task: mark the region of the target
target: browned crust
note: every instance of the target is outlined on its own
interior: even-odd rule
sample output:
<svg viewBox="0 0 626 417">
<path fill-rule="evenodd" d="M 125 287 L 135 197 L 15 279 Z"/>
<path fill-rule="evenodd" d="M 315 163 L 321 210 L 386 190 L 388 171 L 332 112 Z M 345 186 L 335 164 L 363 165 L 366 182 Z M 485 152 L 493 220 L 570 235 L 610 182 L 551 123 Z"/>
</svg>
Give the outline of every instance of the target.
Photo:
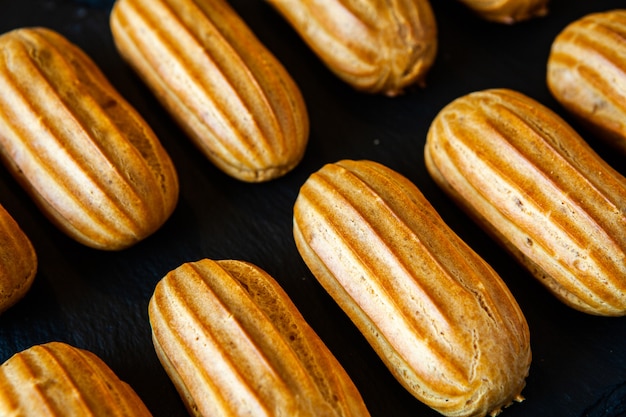
<svg viewBox="0 0 626 417">
<path fill-rule="evenodd" d="M 12 306 L 24 296 L 30 288 L 34 280 L 37 271 L 38 261 L 36 253 L 32 244 L 24 232 L 10 214 L 0 204 L 0 314 Z"/>
<path fill-rule="evenodd" d="M 425 151 L 426 166 L 435 181 L 523 265 L 558 298 L 572 307 L 590 314 L 620 316 L 626 313 L 626 180 L 599 157 L 570 126 L 554 113 L 536 101 L 515 91 L 497 89 L 476 92 L 453 101 L 438 114 L 429 130 Z"/>
<path fill-rule="evenodd" d="M 221 0 L 118 0 L 114 5 L 111 17 L 111 29 L 118 50 L 207 158 L 223 171 L 240 180 L 251 182 L 267 181 L 286 174 L 298 164 L 304 155 L 309 133 L 309 122 L 305 103 L 297 86 L 284 67 L 256 37 L 243 21 L 227 3 Z"/>
<path fill-rule="evenodd" d="M 87 55 L 59 34 L 44 28 L 24 28 L 5 33 L 0 40 L 0 157 L 15 177 L 49 218 L 61 229 L 79 242 L 98 249 L 117 250 L 130 246 L 157 230 L 173 211 L 178 197 L 178 181 L 174 166 L 152 130 L 134 109 L 117 92 Z"/>
<path fill-rule="evenodd" d="M 345 161 L 326 165 L 310 176 L 301 189 L 294 207 L 294 237 L 301 255 L 317 279 L 360 330 L 399 382 L 418 399 L 446 416 L 477 416 L 496 412 L 521 396 L 531 359 L 528 327 L 520 308 L 500 277 L 447 226 L 415 186 L 399 174 L 374 161 Z"/>
<path fill-rule="evenodd" d="M 548 14 L 548 8 L 549 0 L 458 0 L 473 11 L 479 16 L 489 21 L 505 24 L 513 24 L 523 21 L 544 16 Z"/>
<path fill-rule="evenodd" d="M 429 0 L 407 0 L 390 2 L 378 0 L 341 1 L 337 0 L 309 1 L 269 0 L 270 4 L 279 11 L 308 45 L 333 73 L 359 91 L 395 96 L 414 84 L 424 85 L 425 77 L 433 64 L 437 53 L 437 25 Z"/>
<path fill-rule="evenodd" d="M 243 410 L 272 415 L 325 416 L 369 416 L 368 412 L 356 388 L 343 368 L 307 323 L 275 280 L 259 268 L 249 263 L 230 260 L 217 261 L 203 260 L 184 264 L 167 274 L 159 283 L 150 302 L 149 313 L 157 354 L 192 415 L 239 415 Z"/>
<path fill-rule="evenodd" d="M 606 12 L 590 14 L 570 24 L 553 40 L 547 66 L 547 84 L 554 97 L 594 133 L 626 155 L 626 10 L 611 10 Z"/>
<path fill-rule="evenodd" d="M 52 342 L 40 345 L 36 345 L 16 354 L 0 366 L 0 415 L 21 415 L 59 417 L 71 415 L 81 415 L 99 417 L 150 417 L 151 414 L 132 388 L 126 383 L 120 380 L 102 360 L 92 353 L 60 342 Z"/>
</svg>

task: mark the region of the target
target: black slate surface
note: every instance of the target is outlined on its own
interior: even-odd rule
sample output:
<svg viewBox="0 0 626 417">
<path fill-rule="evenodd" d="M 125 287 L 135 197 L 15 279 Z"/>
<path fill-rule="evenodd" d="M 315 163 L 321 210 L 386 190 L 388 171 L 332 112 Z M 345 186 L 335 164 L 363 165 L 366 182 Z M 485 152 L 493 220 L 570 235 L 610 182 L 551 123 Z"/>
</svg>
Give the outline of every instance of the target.
<svg viewBox="0 0 626 417">
<path fill-rule="evenodd" d="M 357 331 L 316 282 L 300 258 L 291 235 L 292 206 L 302 182 L 325 163 L 345 159 L 371 159 L 385 164 L 413 180 L 453 229 L 501 274 L 520 304 L 530 325 L 533 361 L 524 394 L 527 400 L 504 411 L 503 416 L 557 416 L 617 417 L 626 415 L 626 318 L 593 317 L 567 308 L 551 296 L 447 199 L 428 176 L 423 163 L 423 148 L 429 123 L 443 106 L 460 95 L 484 88 L 505 87 L 516 89 L 546 104 L 574 124 L 594 148 L 624 175 L 626 157 L 612 151 L 570 119 L 550 95 L 545 84 L 545 66 L 551 42 L 563 26 L 587 13 L 625 6 L 618 0 L 552 0 L 549 16 L 512 26 L 483 22 L 454 0 L 432 0 L 439 27 L 439 53 L 424 87 L 395 98 L 367 95 L 354 91 L 333 76 L 303 44 L 292 29 L 262 0 L 239 0 L 230 2 L 260 38 L 285 65 L 299 85 L 306 100 L 311 120 L 310 141 L 303 162 L 285 177 L 264 184 L 245 184 L 218 171 L 196 150 L 116 53 L 108 26 L 111 0 L 0 0 L 0 33 L 19 27 L 42 25 L 58 31 L 86 50 L 113 83 L 154 128 L 177 167 L 181 185 L 180 201 L 174 214 L 158 232 L 129 250 L 111 253 L 89 249 L 69 239 L 48 222 L 5 170 L 0 167 L 0 200 L 32 240 L 39 258 L 39 271 L 30 293 L 18 304 L 0 316 L 0 362 L 35 344 L 59 340 L 94 352 L 135 389 L 156 417 L 187 416 L 186 411 L 157 359 L 151 343 L 146 307 L 157 280 L 182 263 L 203 258 L 248 260 L 265 269 L 279 281 L 306 318 L 349 372 L 374 417 L 439 415 L 414 399 L 393 379 Z"/>
</svg>

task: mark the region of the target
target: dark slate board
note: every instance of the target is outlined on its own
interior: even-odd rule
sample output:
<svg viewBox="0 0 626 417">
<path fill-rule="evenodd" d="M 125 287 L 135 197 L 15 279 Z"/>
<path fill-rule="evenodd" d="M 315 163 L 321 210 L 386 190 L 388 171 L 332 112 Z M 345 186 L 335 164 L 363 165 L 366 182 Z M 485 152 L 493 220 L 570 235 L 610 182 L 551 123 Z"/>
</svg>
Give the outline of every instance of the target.
<svg viewBox="0 0 626 417">
<path fill-rule="evenodd" d="M 0 168 L 0 202 L 10 211 L 34 243 L 40 262 L 35 284 L 23 300 L 0 317 L 0 362 L 35 344 L 58 340 L 92 351 L 101 357 L 120 377 L 131 384 L 156 417 L 187 416 L 186 411 L 156 357 L 151 342 L 146 306 L 158 279 L 182 263 L 203 258 L 248 260 L 265 269 L 279 281 L 304 315 L 352 376 L 374 417 L 433 416 L 439 415 L 410 396 L 391 376 L 355 328 L 316 282 L 297 253 L 291 233 L 292 206 L 302 182 L 325 163 L 345 158 L 376 160 L 398 171 L 416 183 L 452 228 L 498 271 L 514 293 L 530 324 L 533 361 L 524 394 L 527 400 L 504 411 L 505 416 L 557 417 L 562 416 L 614 417 L 626 415 L 626 318 L 593 317 L 574 311 L 554 299 L 444 196 L 427 174 L 423 161 L 423 147 L 428 126 L 439 110 L 452 99 L 475 90 L 496 87 L 514 88 L 544 103 L 569 120 L 607 161 L 625 175 L 625 157 L 609 150 L 591 134 L 575 124 L 550 95 L 545 84 L 545 67 L 551 41 L 566 24 L 588 13 L 624 6 L 617 0 L 553 0 L 549 16 L 510 27 L 479 20 L 454 0 L 432 0 L 439 27 L 439 55 L 427 78 L 427 86 L 392 99 L 358 93 L 334 77 L 306 47 L 291 28 L 262 0 L 232 0 L 233 6 L 288 69 L 303 91 L 311 119 L 310 142 L 303 162 L 287 176 L 265 184 L 246 184 L 225 176 L 202 157 L 116 53 L 108 26 L 111 0 L 3 0 L 0 13 L 0 33 L 19 27 L 40 25 L 55 29 L 83 48 L 153 127 L 178 168 L 181 185 L 180 203 L 169 221 L 154 235 L 126 251 L 111 253 L 85 248 L 53 228 L 4 169 Z"/>
</svg>

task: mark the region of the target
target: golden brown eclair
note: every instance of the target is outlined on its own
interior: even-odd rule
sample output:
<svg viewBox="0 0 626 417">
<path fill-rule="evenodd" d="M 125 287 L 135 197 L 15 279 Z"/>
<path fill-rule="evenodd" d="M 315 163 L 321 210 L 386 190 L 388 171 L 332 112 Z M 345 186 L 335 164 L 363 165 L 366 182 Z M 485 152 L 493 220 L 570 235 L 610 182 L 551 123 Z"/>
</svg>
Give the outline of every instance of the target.
<svg viewBox="0 0 626 417">
<path fill-rule="evenodd" d="M 626 155 L 626 9 L 617 9 L 605 12 L 589 14 L 570 24 L 553 40 L 547 66 L 547 84 L 552 94 L 563 106 L 608 143 Z"/>
<path fill-rule="evenodd" d="M 118 0 L 114 5 L 110 20 L 114 40 L 121 54 L 208 159 L 224 172 L 242 181 L 255 182 L 267 181 L 286 174 L 298 164 L 304 155 L 309 133 L 309 122 L 306 107 L 298 87 L 282 65 L 256 37 L 234 10 L 223 0 Z"/>
<path fill-rule="evenodd" d="M 548 13 L 548 8 L 549 0 L 458 0 L 473 11 L 479 16 L 489 21 L 506 24 L 514 24 L 514 23 L 544 16 Z"/>
<path fill-rule="evenodd" d="M 428 0 L 406 0 L 390 2 L 383 0 L 324 0 L 320 1 L 302 0 L 267 0 L 283 16 L 326 66 L 341 79 L 359 91 L 384 94 L 391 96 L 397 95 L 413 84 L 422 84 L 436 57 L 438 44 L 436 19 Z"/>
<path fill-rule="evenodd" d="M 0 416 L 41 417 L 89 416 L 96 417 L 151 417 L 151 414 L 133 389 L 126 383 L 120 380 L 115 374 L 101 359 L 91 352 L 60 342 L 51 342 L 33 346 L 14 355 L 0 366 Z"/>
<path fill-rule="evenodd" d="M 50 220 L 71 237 L 84 244 L 98 249 L 115 250 L 129 247 L 156 231 L 174 210 L 178 196 L 178 180 L 173 164 L 150 127 L 122 96 L 115 90 L 92 60 L 80 49 L 58 33 L 44 28 L 22 28 L 3 34 L 0 38 L 0 156 L 7 167 Z"/>
<path fill-rule="evenodd" d="M 626 314 L 626 179 L 603 161 L 565 121 L 542 104 L 518 92 L 505 89 L 495 89 L 475 92 L 456 99 L 441 110 L 430 127 L 425 150 L 426 165 L 434 180 L 527 269 L 558 298 L 575 309 L 595 315 L 621 316 Z"/>
<path fill-rule="evenodd" d="M 343 368 L 308 324 L 276 281 L 259 267 L 246 262 L 231 260 L 215 261 L 204 259 L 199 261 L 186 263 L 167 274 L 157 285 L 149 305 L 149 312 L 155 348 L 160 360 L 182 397 L 190 413 L 195 416 L 238 416 L 243 415 L 266 416 L 369 416 L 360 394 Z"/>
<path fill-rule="evenodd" d="M 30 288 L 37 272 L 38 264 L 37 256 L 34 248 L 31 242 L 24 232 L 10 214 L 0 204 L 0 314 L 12 306 L 24 296 Z"/>
<path fill-rule="evenodd" d="M 301 188 L 294 207 L 294 237 L 300 254 L 316 278 L 359 329 L 398 381 L 419 400 L 445 416 L 480 416 L 495 414 L 515 400 L 520 400 L 531 360 L 528 324 L 515 299 L 497 273 L 450 229 L 414 184 L 398 173 L 376 162 L 344 160 L 324 166 L 310 176 Z"/>
</svg>

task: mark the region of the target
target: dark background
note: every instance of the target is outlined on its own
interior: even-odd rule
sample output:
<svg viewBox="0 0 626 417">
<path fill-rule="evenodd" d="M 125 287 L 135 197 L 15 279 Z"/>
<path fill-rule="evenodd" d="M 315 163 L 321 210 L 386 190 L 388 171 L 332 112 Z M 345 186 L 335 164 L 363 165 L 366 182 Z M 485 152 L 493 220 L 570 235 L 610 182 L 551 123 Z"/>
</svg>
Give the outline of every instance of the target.
<svg viewBox="0 0 626 417">
<path fill-rule="evenodd" d="M 302 182 L 325 163 L 345 158 L 376 160 L 409 177 L 422 191 L 451 227 L 498 271 L 516 297 L 530 325 L 533 361 L 524 393 L 526 401 L 505 410 L 503 416 L 626 416 L 626 318 L 593 317 L 570 309 L 551 296 L 448 200 L 428 176 L 423 161 L 423 148 L 429 124 L 440 109 L 456 97 L 480 89 L 499 87 L 514 88 L 544 103 L 570 121 L 602 156 L 624 175 L 626 157 L 613 152 L 571 120 L 550 95 L 545 84 L 545 68 L 551 42 L 563 27 L 586 13 L 624 6 L 621 0 L 552 0 L 549 16 L 511 26 L 488 23 L 476 17 L 454 0 L 432 0 L 439 27 L 438 57 L 427 78 L 427 86 L 393 99 L 356 92 L 333 76 L 308 49 L 281 17 L 262 0 L 239 0 L 230 2 L 250 26 L 288 69 L 304 94 L 311 121 L 310 141 L 303 162 L 287 176 L 268 183 L 246 184 L 231 178 L 214 168 L 191 144 L 117 54 L 107 24 L 112 1 L 0 0 L 0 33 L 19 27 L 41 25 L 57 30 L 88 53 L 122 94 L 138 109 L 158 135 L 178 168 L 181 190 L 178 206 L 170 219 L 156 234 L 123 252 L 102 252 L 79 245 L 52 227 L 5 170 L 0 167 L 0 202 L 15 218 L 33 242 L 39 258 L 39 270 L 33 286 L 25 298 L 0 317 L 0 362 L 31 345 L 57 340 L 92 351 L 102 358 L 122 379 L 130 383 L 156 417 L 187 416 L 185 409 L 153 352 L 146 305 L 158 280 L 182 263 L 203 258 L 247 260 L 259 265 L 278 280 L 309 322 L 352 376 L 373 417 L 439 415 L 410 396 L 393 378 L 346 317 L 315 281 L 299 256 L 291 234 L 292 207 Z"/>
</svg>

